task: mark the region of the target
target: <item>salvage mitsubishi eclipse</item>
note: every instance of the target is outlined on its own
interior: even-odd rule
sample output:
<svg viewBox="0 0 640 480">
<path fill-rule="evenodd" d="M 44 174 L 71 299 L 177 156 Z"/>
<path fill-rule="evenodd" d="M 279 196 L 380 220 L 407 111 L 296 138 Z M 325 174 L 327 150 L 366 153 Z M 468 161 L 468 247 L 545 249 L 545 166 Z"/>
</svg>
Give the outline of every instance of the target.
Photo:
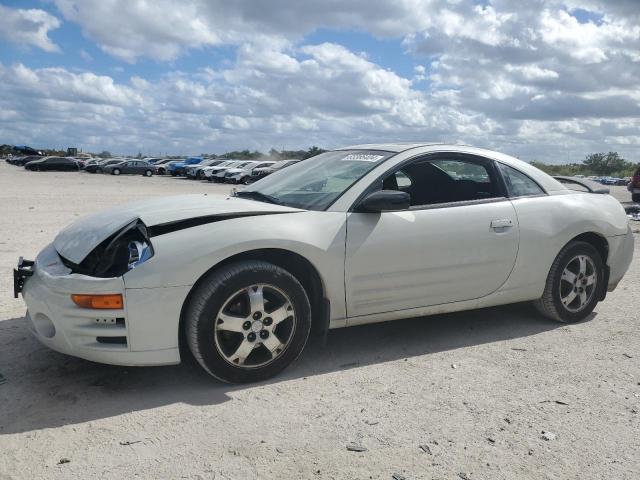
<svg viewBox="0 0 640 480">
<path fill-rule="evenodd" d="M 226 382 L 259 381 L 279 373 L 300 355 L 311 333 L 320 335 L 333 328 L 527 301 L 533 301 L 543 315 L 563 323 L 584 320 L 624 276 L 633 255 L 633 238 L 623 207 L 602 188 L 582 179 L 555 179 L 526 163 L 499 153 L 464 146 L 432 144 L 380 144 L 356 146 L 327 152 L 273 174 L 228 197 L 196 195 L 142 201 L 83 218 L 61 231 L 34 261 L 21 260 L 14 274 L 14 292 L 24 296 L 30 328 L 40 341 L 54 350 L 94 361 L 122 365 L 162 365 L 178 363 L 189 350 L 207 372 Z"/>
</svg>

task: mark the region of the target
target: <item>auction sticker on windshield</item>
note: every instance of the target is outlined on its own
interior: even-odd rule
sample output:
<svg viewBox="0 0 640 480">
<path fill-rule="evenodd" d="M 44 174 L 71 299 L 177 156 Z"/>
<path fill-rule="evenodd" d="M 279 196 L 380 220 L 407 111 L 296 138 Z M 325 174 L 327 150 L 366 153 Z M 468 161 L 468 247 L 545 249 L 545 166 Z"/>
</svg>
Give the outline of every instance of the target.
<svg viewBox="0 0 640 480">
<path fill-rule="evenodd" d="M 376 162 L 380 160 L 385 157 L 383 155 L 365 154 L 349 154 L 342 158 L 342 161 L 357 161 L 372 162 Z"/>
</svg>

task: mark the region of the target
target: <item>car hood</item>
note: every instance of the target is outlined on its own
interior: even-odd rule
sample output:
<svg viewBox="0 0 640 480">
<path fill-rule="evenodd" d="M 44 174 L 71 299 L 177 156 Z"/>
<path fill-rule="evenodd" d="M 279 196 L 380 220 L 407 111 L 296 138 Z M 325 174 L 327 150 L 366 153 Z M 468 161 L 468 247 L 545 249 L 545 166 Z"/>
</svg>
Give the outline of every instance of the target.
<svg viewBox="0 0 640 480">
<path fill-rule="evenodd" d="M 226 173 L 234 173 L 232 174 L 240 173 L 245 171 L 245 169 L 239 168 L 230 168 L 226 170 Z"/>
<path fill-rule="evenodd" d="M 61 256 L 77 265 L 100 243 L 133 221 L 140 219 L 147 227 L 151 227 L 184 220 L 213 216 L 242 215 L 297 212 L 299 209 L 234 197 L 210 196 L 206 194 L 199 194 L 150 199 L 128 204 L 84 217 L 63 229 L 54 239 L 54 247 Z"/>
</svg>

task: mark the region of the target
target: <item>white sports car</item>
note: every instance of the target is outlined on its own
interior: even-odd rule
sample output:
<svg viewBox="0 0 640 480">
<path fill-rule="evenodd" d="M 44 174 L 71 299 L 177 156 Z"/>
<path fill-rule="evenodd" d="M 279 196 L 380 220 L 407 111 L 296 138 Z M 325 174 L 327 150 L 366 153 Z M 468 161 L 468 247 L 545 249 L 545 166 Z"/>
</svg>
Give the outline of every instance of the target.
<svg viewBox="0 0 640 480">
<path fill-rule="evenodd" d="M 211 375 L 228 382 L 257 381 L 280 372 L 300 355 L 311 332 L 322 335 L 327 329 L 533 300 L 544 316 L 570 323 L 584 319 L 625 274 L 633 255 L 633 237 L 622 205 L 586 179 L 568 179 L 580 192 L 523 162 L 502 154 L 464 146 L 428 144 L 382 144 L 355 146 L 328 152 L 286 168 L 229 197 L 198 195 L 147 200 L 90 216 L 67 227 L 32 261 L 21 261 L 14 273 L 15 294 L 22 292 L 28 308 L 27 319 L 37 339 L 54 350 L 94 361 L 124 365 L 162 365 L 179 363 L 187 348 Z"/>
</svg>

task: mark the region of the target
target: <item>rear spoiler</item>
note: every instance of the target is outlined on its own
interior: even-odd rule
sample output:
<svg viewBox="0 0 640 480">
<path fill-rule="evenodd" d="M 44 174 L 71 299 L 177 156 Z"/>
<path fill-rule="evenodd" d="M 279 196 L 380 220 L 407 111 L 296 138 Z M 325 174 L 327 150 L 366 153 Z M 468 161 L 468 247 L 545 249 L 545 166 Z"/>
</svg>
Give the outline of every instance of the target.
<svg viewBox="0 0 640 480">
<path fill-rule="evenodd" d="M 602 194 L 610 194 L 610 189 L 598 183 L 584 178 L 567 176 L 554 176 L 553 178 L 564 184 L 576 184 L 581 186 L 585 188 L 589 193 Z"/>
</svg>

